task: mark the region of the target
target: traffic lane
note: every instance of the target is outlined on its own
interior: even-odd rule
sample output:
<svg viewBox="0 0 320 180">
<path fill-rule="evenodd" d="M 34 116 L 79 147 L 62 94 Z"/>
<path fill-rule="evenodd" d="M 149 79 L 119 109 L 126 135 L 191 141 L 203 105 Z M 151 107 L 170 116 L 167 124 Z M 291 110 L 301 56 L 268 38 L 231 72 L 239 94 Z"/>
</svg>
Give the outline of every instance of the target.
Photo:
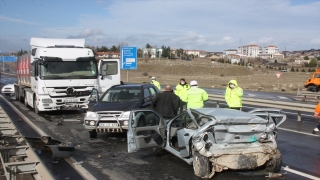
<svg viewBox="0 0 320 180">
<path fill-rule="evenodd" d="M 1 74 L 1 85 L 12 84 L 16 82 L 17 80 L 17 78 L 15 77 L 8 76 Z"/>
<path fill-rule="evenodd" d="M 282 166 L 289 166 L 289 168 L 315 176 L 320 178 L 320 170 L 319 172 L 320 166 L 320 144 L 319 137 L 312 136 L 301 134 L 296 133 L 288 131 L 279 130 L 277 139 L 278 147 L 282 155 L 283 162 Z"/>
<path fill-rule="evenodd" d="M 52 174 L 53 175 L 55 179 L 77 179 L 79 180 L 84 179 L 63 159 L 59 159 L 59 163 L 55 163 L 52 158 L 52 152 L 50 151 L 44 151 L 39 149 L 35 149 L 35 151 L 38 155 L 42 162 Z M 15 126 L 21 135 L 25 137 L 27 141 L 31 138 L 33 139 L 36 138 L 41 138 L 41 136 L 20 116 L 4 101 L 0 98 L 0 106 L 5 110 L 12 122 Z M 28 119 L 34 119 L 29 116 L 33 113 L 24 112 L 20 110 L 23 114 L 27 116 Z M 37 144 L 32 148 L 36 148 Z"/>
<path fill-rule="evenodd" d="M 163 158 L 161 157 L 154 156 L 152 150 L 143 150 L 140 152 L 128 154 L 127 151 L 126 134 L 99 134 L 98 139 L 90 139 L 88 134 L 80 123 L 71 121 L 63 122 L 62 124 L 58 125 L 61 119 L 77 119 L 77 117 L 84 114 L 72 112 L 69 113 L 57 111 L 46 114 L 38 115 L 32 112 L 30 108 L 26 108 L 21 102 L 13 101 L 26 115 L 30 116 L 36 124 L 49 134 L 53 134 L 57 140 L 62 140 L 65 142 L 73 142 L 76 147 L 76 151 L 74 153 L 74 158 L 79 162 L 83 162 L 82 165 L 98 179 L 107 179 L 111 178 L 122 179 L 127 179 L 131 177 L 138 177 L 135 179 L 178 179 L 182 178 L 187 179 L 200 179 L 193 175 L 193 168 L 181 160 L 170 154 L 165 155 Z M 225 171 L 221 173 L 217 173 L 215 177 L 219 177 L 222 179 L 235 179 L 253 177 L 253 179 L 264 179 L 266 174 L 258 171 Z M 293 174 L 288 174 L 282 179 L 294 179 L 298 177 Z M 157 169 L 158 165 L 164 166 L 163 170 Z M 184 168 L 184 171 L 179 171 Z"/>
</svg>

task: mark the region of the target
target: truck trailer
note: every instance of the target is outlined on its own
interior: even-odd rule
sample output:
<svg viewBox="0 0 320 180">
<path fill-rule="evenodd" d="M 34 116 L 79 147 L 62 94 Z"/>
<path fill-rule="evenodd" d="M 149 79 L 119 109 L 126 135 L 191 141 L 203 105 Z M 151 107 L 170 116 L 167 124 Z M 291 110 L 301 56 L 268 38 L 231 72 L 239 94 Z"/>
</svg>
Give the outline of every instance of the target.
<svg viewBox="0 0 320 180">
<path fill-rule="evenodd" d="M 85 47 L 85 39 L 59 39 L 37 38 L 31 38 L 30 42 L 31 48 L 31 53 L 19 57 L 17 61 L 17 82 L 15 85 L 15 99 L 25 104 L 25 106 L 31 106 L 38 113 L 46 111 L 65 110 L 71 110 L 88 109 L 89 97 L 93 88 L 97 89 L 101 92 L 103 92 L 113 85 L 120 84 L 120 68 L 119 59 L 104 59 L 97 61 L 92 50 Z"/>
</svg>

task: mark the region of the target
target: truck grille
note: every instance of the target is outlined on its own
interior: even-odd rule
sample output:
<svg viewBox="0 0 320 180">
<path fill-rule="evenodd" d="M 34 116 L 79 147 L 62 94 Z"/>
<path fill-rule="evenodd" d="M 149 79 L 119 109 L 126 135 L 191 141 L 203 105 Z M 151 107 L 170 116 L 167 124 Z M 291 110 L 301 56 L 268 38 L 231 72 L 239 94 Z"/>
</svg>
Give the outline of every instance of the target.
<svg viewBox="0 0 320 180">
<path fill-rule="evenodd" d="M 66 97 L 89 96 L 91 94 L 91 90 L 88 90 L 87 87 L 55 87 L 52 93 L 50 93 L 50 96 L 53 97 Z"/>
</svg>

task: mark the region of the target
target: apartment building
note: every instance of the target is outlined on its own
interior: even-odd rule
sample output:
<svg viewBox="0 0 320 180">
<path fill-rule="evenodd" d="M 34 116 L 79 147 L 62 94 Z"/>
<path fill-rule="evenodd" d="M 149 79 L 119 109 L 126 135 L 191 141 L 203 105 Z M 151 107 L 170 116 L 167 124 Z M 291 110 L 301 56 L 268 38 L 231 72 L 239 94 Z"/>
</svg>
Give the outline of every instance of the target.
<svg viewBox="0 0 320 180">
<path fill-rule="evenodd" d="M 247 45 L 238 47 L 238 51 L 237 49 L 238 54 L 246 55 L 248 57 L 254 57 L 252 58 L 258 57 L 258 55 L 262 53 L 262 49 L 261 46 L 259 46 L 254 44 L 251 44 Z"/>
</svg>

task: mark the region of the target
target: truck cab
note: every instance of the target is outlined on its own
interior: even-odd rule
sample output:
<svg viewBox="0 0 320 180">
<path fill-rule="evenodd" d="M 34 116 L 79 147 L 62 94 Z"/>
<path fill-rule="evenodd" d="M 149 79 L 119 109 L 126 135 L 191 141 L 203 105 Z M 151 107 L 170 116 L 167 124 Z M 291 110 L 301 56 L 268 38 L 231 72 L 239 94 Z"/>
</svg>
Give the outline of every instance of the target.
<svg viewBox="0 0 320 180">
<path fill-rule="evenodd" d="M 88 109 L 88 100 L 92 90 L 95 88 L 103 92 L 113 85 L 120 84 L 120 67 L 118 59 L 102 59 L 98 63 L 92 50 L 84 47 L 85 43 L 84 39 L 57 39 L 35 38 L 31 38 L 30 43 L 32 52 L 18 58 L 17 65 L 17 74 L 18 82 L 15 86 L 16 99 L 22 102 L 27 106 L 34 108 L 36 113 L 43 112 L 43 111 Z"/>
<path fill-rule="evenodd" d="M 316 71 L 311 75 L 310 79 L 307 80 L 305 86 L 304 84 L 305 89 L 306 87 L 308 91 L 314 92 L 318 92 L 320 87 L 320 69 L 316 69 Z"/>
</svg>

